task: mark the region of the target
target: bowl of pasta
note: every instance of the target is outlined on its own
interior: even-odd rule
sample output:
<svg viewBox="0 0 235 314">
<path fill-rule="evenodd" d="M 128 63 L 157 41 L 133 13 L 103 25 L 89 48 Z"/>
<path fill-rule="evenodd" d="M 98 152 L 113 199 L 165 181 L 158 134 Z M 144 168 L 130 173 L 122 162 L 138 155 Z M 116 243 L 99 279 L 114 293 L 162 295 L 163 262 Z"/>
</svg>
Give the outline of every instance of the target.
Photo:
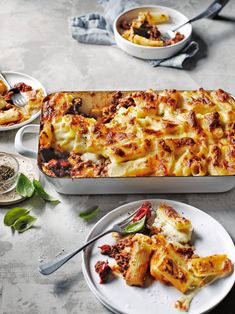
<svg viewBox="0 0 235 314">
<path fill-rule="evenodd" d="M 152 6 L 143 6 L 128 10 L 120 14 L 116 19 L 113 26 L 116 43 L 120 48 L 132 56 L 144 59 L 165 59 L 173 56 L 183 49 L 190 39 L 192 32 L 192 27 L 190 23 L 182 27 L 179 31 L 175 32 L 172 31 L 178 26 L 188 21 L 188 18 L 176 10 L 167 7 L 154 5 Z"/>
</svg>

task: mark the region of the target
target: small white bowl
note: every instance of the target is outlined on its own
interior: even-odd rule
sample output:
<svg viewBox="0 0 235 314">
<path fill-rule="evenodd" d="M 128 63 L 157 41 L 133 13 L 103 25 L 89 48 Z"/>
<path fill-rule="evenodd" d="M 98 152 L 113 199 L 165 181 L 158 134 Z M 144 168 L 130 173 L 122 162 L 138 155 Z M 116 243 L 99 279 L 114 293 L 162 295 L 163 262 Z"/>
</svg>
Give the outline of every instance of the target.
<svg viewBox="0 0 235 314">
<path fill-rule="evenodd" d="M 14 173 L 12 176 L 5 180 L 1 180 L 0 183 L 0 195 L 4 194 L 12 190 L 16 186 L 16 182 L 18 177 L 19 171 L 19 163 L 17 159 L 11 154 L 6 153 L 4 152 L 0 152 L 0 166 L 7 166 L 11 168 L 14 172 Z"/>
<path fill-rule="evenodd" d="M 164 59 L 169 58 L 177 54 L 181 50 L 182 50 L 189 41 L 191 37 L 192 31 L 192 25 L 188 24 L 183 27 L 178 31 L 186 36 L 182 41 L 172 45 L 160 47 L 152 47 L 135 44 L 127 40 L 122 37 L 122 32 L 120 26 L 121 22 L 124 20 L 130 21 L 138 17 L 138 13 L 142 11 L 159 12 L 168 14 L 170 17 L 170 22 L 163 24 L 159 24 L 158 28 L 162 32 L 166 32 L 173 29 L 182 24 L 188 21 L 188 18 L 181 13 L 175 10 L 168 7 L 161 6 L 155 5 L 149 6 L 142 6 L 131 9 L 124 12 L 119 15 L 114 22 L 114 33 L 116 42 L 119 47 L 126 52 L 131 55 L 143 59 Z"/>
</svg>

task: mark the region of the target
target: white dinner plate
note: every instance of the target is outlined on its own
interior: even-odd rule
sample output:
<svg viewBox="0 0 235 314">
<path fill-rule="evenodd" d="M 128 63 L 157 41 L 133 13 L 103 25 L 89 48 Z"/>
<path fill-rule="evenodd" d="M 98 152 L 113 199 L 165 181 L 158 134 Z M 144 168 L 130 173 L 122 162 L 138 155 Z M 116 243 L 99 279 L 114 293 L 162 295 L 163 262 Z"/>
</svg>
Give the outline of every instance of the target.
<svg viewBox="0 0 235 314">
<path fill-rule="evenodd" d="M 38 80 L 31 76 L 23 73 L 11 71 L 2 71 L 2 73 L 7 80 L 12 86 L 17 83 L 22 82 L 26 84 L 31 86 L 35 90 L 40 88 L 42 89 L 45 96 L 47 95 L 46 90 L 42 84 Z M 37 113 L 33 114 L 30 118 L 20 123 L 9 126 L 4 127 L 0 127 L 0 131 L 6 131 L 10 130 L 17 129 L 31 122 L 37 118 L 40 114 L 41 110 L 41 108 Z"/>
<path fill-rule="evenodd" d="M 175 302 L 182 295 L 176 288 L 164 285 L 157 281 L 155 281 L 147 288 L 132 287 L 127 285 L 123 278 L 119 277 L 105 284 L 99 284 L 99 278 L 94 268 L 97 261 L 107 259 L 112 263 L 114 260 L 106 256 L 101 255 L 98 246 L 105 244 L 115 244 L 111 234 L 109 234 L 97 241 L 83 252 L 83 271 L 86 282 L 93 293 L 105 306 L 115 313 L 138 314 L 154 314 L 158 313 L 163 314 L 176 314 L 181 312 L 173 307 Z M 191 221 L 194 228 L 194 243 L 196 247 L 196 253 L 202 256 L 217 254 L 226 254 L 234 264 L 235 260 L 235 248 L 232 239 L 222 225 L 213 218 L 204 212 L 192 206 L 182 203 L 170 200 L 156 199 L 149 200 L 154 208 L 158 207 L 160 203 L 164 202 L 174 207 L 179 213 L 187 218 Z M 218 304 L 230 291 L 235 281 L 235 272 L 225 278 L 220 279 L 208 286 L 203 288 L 194 298 L 187 313 L 192 314 L 197 314 L 206 313 Z M 85 241 L 87 241 L 104 231 L 110 228 L 116 223 L 124 219 L 132 211 L 137 209 L 145 200 L 129 203 L 113 210 L 96 223 Z"/>
</svg>

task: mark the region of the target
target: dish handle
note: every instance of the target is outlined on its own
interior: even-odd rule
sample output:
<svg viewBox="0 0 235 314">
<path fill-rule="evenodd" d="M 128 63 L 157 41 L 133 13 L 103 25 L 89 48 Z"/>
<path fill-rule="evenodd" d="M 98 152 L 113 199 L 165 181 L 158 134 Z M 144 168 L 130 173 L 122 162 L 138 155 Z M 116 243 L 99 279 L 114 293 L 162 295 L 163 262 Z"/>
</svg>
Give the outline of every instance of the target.
<svg viewBox="0 0 235 314">
<path fill-rule="evenodd" d="M 37 151 L 26 147 L 23 143 L 23 138 L 24 134 L 30 133 L 34 133 L 38 134 L 39 132 L 39 127 L 41 126 L 34 124 L 30 124 L 24 126 L 17 131 L 15 138 L 15 148 L 18 153 L 26 157 L 35 158 L 37 158 Z"/>
</svg>

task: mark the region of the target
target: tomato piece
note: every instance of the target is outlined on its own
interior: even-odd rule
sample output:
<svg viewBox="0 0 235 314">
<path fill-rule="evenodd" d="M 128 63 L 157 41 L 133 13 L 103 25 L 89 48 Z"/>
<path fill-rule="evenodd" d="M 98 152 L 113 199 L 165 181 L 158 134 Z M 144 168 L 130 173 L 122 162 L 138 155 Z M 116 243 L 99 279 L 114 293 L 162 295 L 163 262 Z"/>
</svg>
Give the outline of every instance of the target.
<svg viewBox="0 0 235 314">
<path fill-rule="evenodd" d="M 144 202 L 139 209 L 132 220 L 134 222 L 141 220 L 145 215 L 148 219 L 151 215 L 151 204 L 148 202 Z"/>
<path fill-rule="evenodd" d="M 101 254 L 105 255 L 109 255 L 111 253 L 112 249 L 113 248 L 109 245 L 105 244 L 106 245 L 103 245 L 99 247 L 101 251 Z"/>
<path fill-rule="evenodd" d="M 108 266 L 108 261 L 98 261 L 95 266 L 95 270 L 98 274 L 100 278 L 100 284 L 102 284 L 108 281 L 110 275 L 112 271 L 109 265 Z"/>
</svg>

